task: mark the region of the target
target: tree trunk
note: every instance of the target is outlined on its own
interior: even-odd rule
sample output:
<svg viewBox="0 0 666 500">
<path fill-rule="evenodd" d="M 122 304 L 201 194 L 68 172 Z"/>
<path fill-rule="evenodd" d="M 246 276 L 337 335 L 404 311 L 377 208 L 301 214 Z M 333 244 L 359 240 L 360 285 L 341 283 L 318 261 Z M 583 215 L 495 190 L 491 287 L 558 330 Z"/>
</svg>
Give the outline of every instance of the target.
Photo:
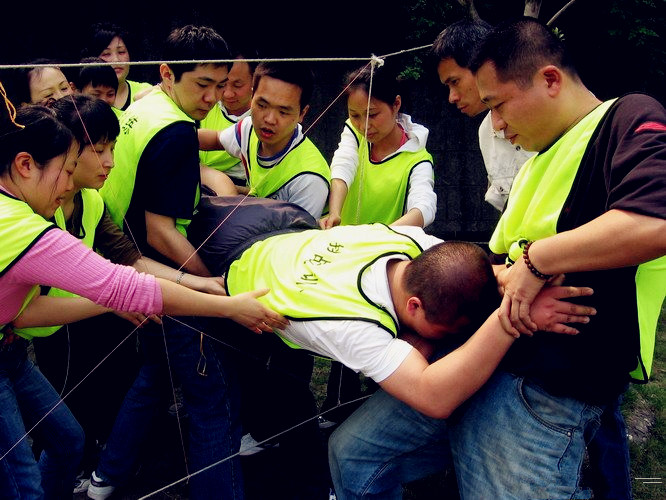
<svg viewBox="0 0 666 500">
<path fill-rule="evenodd" d="M 476 9 L 474 4 L 474 0 L 458 0 L 458 1 L 462 6 L 467 8 L 470 16 L 474 21 L 479 21 L 480 17 Z"/>
<path fill-rule="evenodd" d="M 525 0 L 524 15 L 529 17 L 538 18 L 540 10 L 541 4 L 541 0 Z"/>
</svg>

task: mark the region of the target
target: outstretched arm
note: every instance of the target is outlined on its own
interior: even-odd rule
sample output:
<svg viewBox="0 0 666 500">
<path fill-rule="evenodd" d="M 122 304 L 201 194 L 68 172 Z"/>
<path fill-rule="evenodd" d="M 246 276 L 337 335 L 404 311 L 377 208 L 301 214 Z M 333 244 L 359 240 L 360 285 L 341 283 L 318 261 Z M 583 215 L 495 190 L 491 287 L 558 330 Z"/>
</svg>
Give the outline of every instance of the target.
<svg viewBox="0 0 666 500">
<path fill-rule="evenodd" d="M 503 328 L 496 311 L 486 321 L 462 346 L 429 366 L 427 360 L 414 348 L 396 371 L 383 381 L 379 385 L 390 394 L 423 413 L 434 418 L 447 418 L 461 404 L 481 387 L 488 379 L 515 340 L 514 336 Z M 550 317 L 551 326 L 565 334 L 576 333 L 576 330 L 566 325 L 553 323 L 556 319 L 573 320 L 594 312 L 592 308 L 571 304 L 565 306 L 573 314 L 560 317 Z M 592 293 L 590 288 L 561 287 L 560 294 L 569 297 L 588 295 Z M 544 318 L 549 315 L 544 309 L 549 300 L 535 302 L 535 318 Z"/>
</svg>

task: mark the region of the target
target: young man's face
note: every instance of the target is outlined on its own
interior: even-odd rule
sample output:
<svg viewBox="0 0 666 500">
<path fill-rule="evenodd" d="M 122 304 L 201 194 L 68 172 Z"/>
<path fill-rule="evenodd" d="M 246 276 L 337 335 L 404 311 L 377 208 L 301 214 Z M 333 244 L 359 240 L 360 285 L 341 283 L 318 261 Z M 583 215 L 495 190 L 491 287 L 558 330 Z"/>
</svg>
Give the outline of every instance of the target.
<svg viewBox="0 0 666 500">
<path fill-rule="evenodd" d="M 267 76 L 262 76 L 257 87 L 254 91 L 251 109 L 251 114 L 253 126 L 262 146 L 261 153 L 265 155 L 276 154 L 286 147 L 295 129 L 307 112 L 308 106 L 301 110 L 300 106 L 301 88 L 293 84 Z"/>
<path fill-rule="evenodd" d="M 480 98 L 491 109 L 493 129 L 504 131 L 504 137 L 514 144 L 519 145 L 524 149 L 530 151 L 540 151 L 551 144 L 561 132 L 556 130 L 556 111 L 552 105 L 552 100 L 548 98 L 547 87 L 539 82 L 539 73 L 535 74 L 531 85 L 527 88 L 521 88 L 513 81 L 500 82 L 494 65 L 489 61 L 480 67 L 476 75 Z"/>
<path fill-rule="evenodd" d="M 211 64 L 198 65 L 191 71 L 183 73 L 180 79 L 177 83 L 173 74 L 166 65 L 167 72 L 162 73 L 164 89 L 182 111 L 195 120 L 203 120 L 215 103 L 221 99 L 223 88 L 223 83 L 226 79 L 228 73 L 227 66 L 215 66 Z"/>
<path fill-rule="evenodd" d="M 252 94 L 252 75 L 249 64 L 243 61 L 235 61 L 228 74 L 228 78 L 223 87 L 222 102 L 226 110 L 232 114 L 237 116 L 241 115 L 250 109 Z"/>
<path fill-rule="evenodd" d="M 441 83 L 448 87 L 449 93 L 448 99 L 451 104 L 455 104 L 459 111 L 470 117 L 475 116 L 487 109 L 483 102 L 481 102 L 473 73 L 468 68 L 464 68 L 458 65 L 453 58 L 445 58 L 439 62 L 437 70 Z"/>
<path fill-rule="evenodd" d="M 96 98 L 101 99 L 107 103 L 111 106 L 114 106 L 116 95 L 116 89 L 109 86 L 101 85 L 93 86 L 90 82 L 80 90 L 82 94 Z"/>
</svg>

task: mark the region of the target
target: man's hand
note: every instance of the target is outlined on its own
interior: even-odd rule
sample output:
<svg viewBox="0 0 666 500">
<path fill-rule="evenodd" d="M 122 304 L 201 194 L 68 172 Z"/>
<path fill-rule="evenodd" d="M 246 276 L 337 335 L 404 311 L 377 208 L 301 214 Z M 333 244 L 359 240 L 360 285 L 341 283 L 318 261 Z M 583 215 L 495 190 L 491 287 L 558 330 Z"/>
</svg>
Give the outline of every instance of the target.
<svg viewBox="0 0 666 500">
<path fill-rule="evenodd" d="M 539 328 L 530 316 L 530 306 L 547 281 L 537 278 L 527 267 L 522 256 L 501 276 L 502 286 L 504 293 L 498 315 L 503 327 L 514 335 L 523 334 L 530 335 Z"/>
<path fill-rule="evenodd" d="M 339 215 L 329 213 L 327 216 L 320 218 L 319 223 L 321 229 L 329 229 L 336 226 L 340 225 L 341 219 Z"/>
<path fill-rule="evenodd" d="M 590 320 L 589 316 L 596 314 L 596 310 L 592 307 L 575 304 L 561 299 L 593 295 L 593 290 L 588 287 L 558 286 L 549 286 L 542 290 L 531 305 L 530 312 L 531 317 L 540 331 L 547 331 L 564 334 L 578 334 L 578 330 L 568 325 L 568 323 L 588 323 Z"/>
</svg>

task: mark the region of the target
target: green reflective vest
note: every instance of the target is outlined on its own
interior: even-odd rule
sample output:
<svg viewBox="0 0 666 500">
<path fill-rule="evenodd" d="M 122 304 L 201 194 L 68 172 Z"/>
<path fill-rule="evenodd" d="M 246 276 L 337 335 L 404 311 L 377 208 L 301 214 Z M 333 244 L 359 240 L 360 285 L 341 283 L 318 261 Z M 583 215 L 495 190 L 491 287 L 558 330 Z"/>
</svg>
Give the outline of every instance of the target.
<svg viewBox="0 0 666 500">
<path fill-rule="evenodd" d="M 230 295 L 266 287 L 271 291 L 259 299 L 273 309 L 293 320 L 311 320 L 338 319 L 367 321 L 378 325 L 397 336 L 398 325 L 387 311 L 368 299 L 361 288 L 362 274 L 379 258 L 391 255 L 405 255 L 412 259 L 422 253 L 422 248 L 412 239 L 394 231 L 382 224 L 355 226 L 339 226 L 325 231 L 316 229 L 273 236 L 254 244 L 232 263 L 227 274 L 226 285 Z"/>
<path fill-rule="evenodd" d="M 220 150 L 213 150 L 211 151 L 200 151 L 199 156 L 200 162 L 210 167 L 220 171 L 225 171 L 239 164 L 241 160 L 234 156 L 229 155 L 226 151 Z M 206 117 L 200 123 L 200 129 L 210 129 L 220 131 L 236 124 L 226 116 L 220 106 L 217 103 L 210 111 Z"/>
<path fill-rule="evenodd" d="M 82 202 L 82 225 L 81 232 L 78 236 L 85 245 L 90 248 L 94 248 L 94 242 L 96 229 L 104 213 L 104 203 L 98 191 L 94 189 L 89 189 L 85 188 L 80 191 Z M 42 337 L 50 336 L 62 327 L 62 325 L 53 325 L 55 326 L 23 328 L 14 329 L 15 333 L 25 338 Z M 46 295 L 56 297 L 77 297 L 77 295 L 68 291 L 51 287 Z M 59 228 L 66 231 L 66 222 L 64 214 L 60 206 L 56 211 L 54 217 Z"/>
<path fill-rule="evenodd" d="M 422 162 L 433 163 L 432 156 L 424 149 L 415 152 L 403 151 L 394 154 L 379 162 L 373 162 L 370 158 L 370 150 L 364 136 L 357 131 L 351 124 L 350 120 L 346 120 L 346 125 L 355 135 L 359 149 L 359 165 L 354 179 L 348 191 L 341 213 L 341 225 L 364 224 L 376 222 L 390 224 L 405 214 L 410 175 L 413 169 Z"/>
<path fill-rule="evenodd" d="M 56 225 L 46 220 L 40 215 L 35 213 L 28 204 L 0 190 L 0 242 L 0 276 L 8 271 L 47 231 L 57 227 Z M 32 299 L 39 291 L 39 284 L 36 284 L 24 298 L 22 306 L 15 317 L 21 313 Z M 0 329 L 5 326 L 0 324 Z"/>
<path fill-rule="evenodd" d="M 258 138 L 252 127 L 250 135 L 247 159 L 248 163 L 250 194 L 259 197 L 267 198 L 272 195 L 294 178 L 302 174 L 308 173 L 320 176 L 330 185 L 330 168 L 321 153 L 309 139 L 305 137 L 276 164 L 271 167 L 262 167 L 257 161 L 259 146 Z"/>
<path fill-rule="evenodd" d="M 539 240 L 555 234 L 561 210 L 567 199 L 589 141 L 598 125 L 616 99 L 612 99 L 601 104 L 586 116 L 547 150 L 527 160 L 515 178 L 506 210 L 502 215 L 490 242 L 491 251 L 498 254 L 506 253 L 512 262 L 521 257 L 522 249 L 519 243 L 523 240 Z M 656 326 L 666 292 L 666 256 L 638 266 L 635 279 L 640 339 L 640 353 L 636 368 L 629 374 L 634 381 L 647 382 L 650 375 L 654 348 Z"/>
<path fill-rule="evenodd" d="M 162 89 L 157 86 L 148 94 L 134 103 L 125 111 L 120 119 L 120 134 L 117 140 L 114 153 L 114 161 L 115 167 L 110 171 L 109 176 L 100 191 L 112 219 L 119 227 L 123 229 L 123 221 L 131 201 L 134 189 L 138 164 L 145 148 L 153 137 L 160 131 L 169 125 L 178 122 L 185 122 L 190 123 L 195 127 L 194 120 L 184 113 Z M 186 237 L 186 228 L 190 221 L 185 219 L 176 219 L 176 228 Z M 195 207 L 198 202 L 200 193 L 197 188 Z"/>
</svg>

